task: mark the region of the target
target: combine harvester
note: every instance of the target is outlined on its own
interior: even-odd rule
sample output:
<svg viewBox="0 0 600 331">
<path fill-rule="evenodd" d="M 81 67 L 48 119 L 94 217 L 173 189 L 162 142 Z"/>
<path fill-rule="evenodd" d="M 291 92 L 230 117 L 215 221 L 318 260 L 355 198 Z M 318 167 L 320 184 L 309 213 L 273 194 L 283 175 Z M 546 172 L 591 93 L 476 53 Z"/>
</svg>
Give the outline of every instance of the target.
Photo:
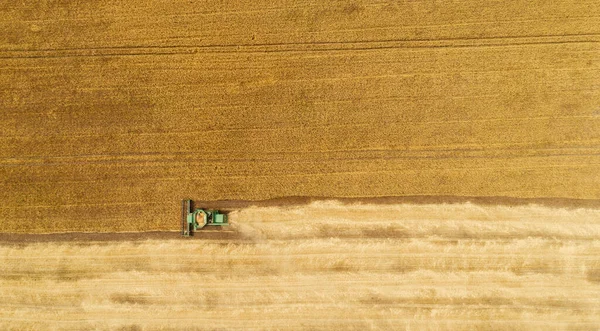
<svg viewBox="0 0 600 331">
<path fill-rule="evenodd" d="M 217 210 L 196 209 L 192 211 L 193 200 L 182 200 L 182 230 L 181 234 L 186 237 L 193 236 L 194 232 L 207 226 L 222 226 L 229 225 L 227 215 Z"/>
</svg>

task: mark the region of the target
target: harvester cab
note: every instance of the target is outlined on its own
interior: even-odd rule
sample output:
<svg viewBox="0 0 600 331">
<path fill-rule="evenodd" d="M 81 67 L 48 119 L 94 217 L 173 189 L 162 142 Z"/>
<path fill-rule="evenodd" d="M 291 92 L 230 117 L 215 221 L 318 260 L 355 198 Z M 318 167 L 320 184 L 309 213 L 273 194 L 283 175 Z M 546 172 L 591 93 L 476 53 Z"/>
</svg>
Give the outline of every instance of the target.
<svg viewBox="0 0 600 331">
<path fill-rule="evenodd" d="M 181 234 L 184 236 L 193 236 L 194 232 L 207 226 L 223 226 L 229 224 L 227 215 L 217 210 L 196 209 L 192 210 L 193 200 L 182 200 L 182 218 L 181 222 L 182 226 Z"/>
</svg>

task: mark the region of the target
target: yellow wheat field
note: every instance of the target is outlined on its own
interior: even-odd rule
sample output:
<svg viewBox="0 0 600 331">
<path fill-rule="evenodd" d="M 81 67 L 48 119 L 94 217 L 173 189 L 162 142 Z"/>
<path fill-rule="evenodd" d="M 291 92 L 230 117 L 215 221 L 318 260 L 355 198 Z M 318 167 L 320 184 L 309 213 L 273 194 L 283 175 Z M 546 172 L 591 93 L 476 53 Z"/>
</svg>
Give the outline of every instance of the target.
<svg viewBox="0 0 600 331">
<path fill-rule="evenodd" d="M 597 0 L 563 1 L 530 0 L 494 1 L 280 0 L 227 1 L 149 0 L 113 1 L 27 0 L 0 3 L 0 232 L 107 231 L 168 230 L 181 200 L 258 200 L 289 196 L 335 197 L 434 196 L 600 199 L 600 6 Z"/>
<path fill-rule="evenodd" d="M 243 1 L 134 0 L 128 1 L 23 0 L 0 2 L 0 330 L 397 330 L 536 329 L 589 330 L 600 329 L 600 5 L 595 1 L 511 1 L 265 0 Z M 200 233 L 190 241 L 178 238 L 180 200 L 186 198 L 218 204 L 230 211 L 231 226 L 228 230 Z M 343 197 L 357 200 L 315 202 L 308 205 L 289 204 L 299 197 Z M 349 203 L 386 198 L 423 197 L 419 203 Z M 282 197 L 280 205 L 242 203 Z M 440 198 L 461 203 L 433 203 Z M 483 198 L 488 204 L 465 203 Z M 507 198 L 518 205 L 499 203 Z M 545 203 L 524 206 L 524 201 Z"/>
</svg>

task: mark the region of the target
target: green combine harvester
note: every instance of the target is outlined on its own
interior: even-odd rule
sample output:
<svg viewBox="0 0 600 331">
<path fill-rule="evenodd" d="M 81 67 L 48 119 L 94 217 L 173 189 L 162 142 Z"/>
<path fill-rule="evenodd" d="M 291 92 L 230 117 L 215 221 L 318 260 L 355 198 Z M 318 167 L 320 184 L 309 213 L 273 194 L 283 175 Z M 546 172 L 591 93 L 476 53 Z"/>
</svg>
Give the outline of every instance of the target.
<svg viewBox="0 0 600 331">
<path fill-rule="evenodd" d="M 227 215 L 217 210 L 196 209 L 192 211 L 193 200 L 182 200 L 182 230 L 181 234 L 186 237 L 193 236 L 194 232 L 207 226 L 224 226 L 229 224 Z"/>
</svg>

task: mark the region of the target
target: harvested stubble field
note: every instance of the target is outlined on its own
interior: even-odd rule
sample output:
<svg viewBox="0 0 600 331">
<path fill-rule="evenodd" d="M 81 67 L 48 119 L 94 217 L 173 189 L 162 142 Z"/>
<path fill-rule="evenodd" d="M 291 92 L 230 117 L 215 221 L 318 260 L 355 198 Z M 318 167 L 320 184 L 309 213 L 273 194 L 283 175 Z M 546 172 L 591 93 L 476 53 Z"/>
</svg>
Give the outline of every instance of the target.
<svg viewBox="0 0 600 331">
<path fill-rule="evenodd" d="M 38 236 L 39 242 L 24 243 L 14 242 L 0 245 L 0 296 L 0 329 L 130 330 L 181 329 L 217 330 L 254 329 L 316 330 L 483 329 L 505 330 L 536 329 L 590 330 L 600 328 L 600 210 L 581 208 L 550 208 L 539 206 L 480 206 L 472 204 L 452 204 L 350 205 L 328 201 L 293 207 L 248 207 L 231 213 L 231 232 L 204 233 L 191 240 L 176 239 L 177 233 L 155 234 L 151 240 L 117 241 L 119 235 L 94 241 L 92 236 L 85 240 L 54 241 L 53 237 Z"/>
<path fill-rule="evenodd" d="M 0 330 L 76 329 L 386 329 L 600 329 L 600 22 L 600 4 L 594 0 L 573 1 L 295 0 L 218 1 L 144 0 L 27 0 L 0 2 Z M 231 230 L 203 233 L 188 241 L 177 239 L 181 198 L 200 200 L 231 211 Z M 291 197 L 355 197 L 344 202 L 316 202 Z M 239 201 L 285 198 L 255 204 Z M 110 234 L 129 231 L 163 232 Z"/>
</svg>

